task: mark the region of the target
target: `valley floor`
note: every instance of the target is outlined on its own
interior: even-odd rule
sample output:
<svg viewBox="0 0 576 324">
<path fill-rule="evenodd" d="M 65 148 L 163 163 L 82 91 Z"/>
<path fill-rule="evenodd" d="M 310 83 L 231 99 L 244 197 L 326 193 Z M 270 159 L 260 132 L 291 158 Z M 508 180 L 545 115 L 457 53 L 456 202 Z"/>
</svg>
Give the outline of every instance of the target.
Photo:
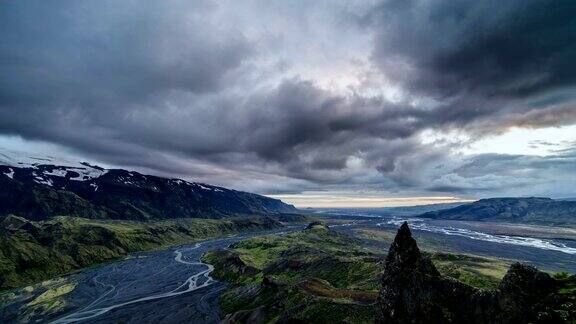
<svg viewBox="0 0 576 324">
<path fill-rule="evenodd" d="M 215 266 L 214 277 L 235 284 L 221 296 L 221 308 L 227 322 L 273 322 L 279 319 L 295 318 L 312 323 L 348 322 L 353 323 L 372 323 L 374 319 L 374 304 L 380 287 L 379 276 L 382 269 L 381 261 L 385 258 L 384 249 L 367 246 L 362 239 L 391 242 L 395 232 L 361 230 L 353 237 L 317 224 L 302 231 L 289 234 L 281 237 L 277 236 L 258 237 L 238 242 L 227 249 L 210 252 L 203 257 L 204 261 Z M 459 254 L 443 253 L 429 253 L 442 273 L 473 286 L 488 289 L 495 288 L 510 264 L 505 261 Z"/>
<path fill-rule="evenodd" d="M 214 265 L 214 277 L 234 284 L 219 299 L 225 323 L 272 323 L 293 320 L 309 323 L 374 323 L 375 305 L 381 284 L 380 277 L 385 256 L 382 244 L 391 244 L 396 231 L 359 229 L 355 230 L 341 230 L 350 224 L 335 225 L 330 228 L 320 224 L 314 224 L 304 230 L 283 236 L 256 237 L 238 242 L 225 249 L 210 252 L 203 256 L 204 261 Z M 442 275 L 455 279 L 470 286 L 487 290 L 495 290 L 508 270 L 511 261 L 457 253 L 437 252 L 438 242 L 423 239 L 421 245 Z M 563 312 L 565 318 L 576 318 L 576 294 L 575 289 L 576 277 L 565 274 L 556 274 L 557 281 L 562 283 L 559 295 L 568 302 L 554 311 Z"/>
<path fill-rule="evenodd" d="M 78 219 L 58 218 L 52 235 L 68 242 L 77 242 L 79 251 L 91 244 L 98 248 L 91 251 L 120 251 L 107 260 L 113 260 L 119 256 L 124 260 L 88 269 L 75 274 L 0 293 L 0 322 L 7 323 L 55 321 L 61 323 L 88 320 L 92 323 L 124 322 L 129 323 L 154 322 L 214 322 L 223 319 L 230 322 L 278 321 L 287 317 L 322 323 L 346 320 L 352 323 L 371 323 L 374 318 L 374 303 L 378 294 L 383 261 L 398 227 L 392 223 L 382 227 L 376 220 L 356 219 L 328 219 L 330 228 L 316 222 L 302 231 L 303 225 L 283 227 L 276 221 L 265 218 L 220 221 L 194 220 L 147 223 L 118 222 L 108 223 Z M 463 237 L 415 230 L 414 234 L 420 246 L 431 259 L 442 274 L 472 286 L 490 290 L 496 288 L 513 259 L 540 260 L 557 268 L 572 268 L 572 254 L 493 242 L 485 242 Z M 27 251 L 35 251 L 42 240 L 30 233 L 31 229 L 21 225 L 19 230 L 12 229 L 21 258 L 36 259 Z M 561 274 L 557 276 L 565 282 L 561 292 L 571 301 L 566 312 L 576 309 L 574 301 L 576 281 L 573 275 Z M 172 244 L 196 242 L 203 237 L 225 236 L 255 230 L 259 233 L 237 235 L 152 252 L 128 253 L 133 249 L 156 249 Z M 46 257 L 71 245 L 49 245 Z M 113 249 L 101 236 L 114 232 Z"/>
<path fill-rule="evenodd" d="M 279 229 L 236 234 L 192 244 L 185 244 L 162 250 L 133 253 L 129 258 L 84 270 L 74 274 L 17 289 L 9 290 L 0 294 L 0 323 L 22 323 L 39 322 L 68 323 L 82 321 L 93 323 L 109 323 L 113 322 L 136 323 L 177 323 L 188 322 L 211 323 L 219 320 L 218 297 L 227 283 L 214 281 L 211 277 L 212 266 L 202 263 L 199 258 L 206 252 L 226 247 L 233 243 L 249 237 L 297 230 L 302 227 L 287 226 Z"/>
<path fill-rule="evenodd" d="M 69 217 L 56 217 L 48 221 L 34 222 L 15 216 L 8 216 L 0 220 L 0 290 L 18 287 L 59 276 L 73 271 L 103 263 L 122 259 L 134 252 L 165 248 L 173 245 L 196 242 L 201 240 L 249 231 L 268 230 L 282 227 L 281 223 L 271 217 L 242 217 L 217 220 L 209 219 L 181 219 L 145 222 L 129 221 L 98 220 Z"/>
</svg>

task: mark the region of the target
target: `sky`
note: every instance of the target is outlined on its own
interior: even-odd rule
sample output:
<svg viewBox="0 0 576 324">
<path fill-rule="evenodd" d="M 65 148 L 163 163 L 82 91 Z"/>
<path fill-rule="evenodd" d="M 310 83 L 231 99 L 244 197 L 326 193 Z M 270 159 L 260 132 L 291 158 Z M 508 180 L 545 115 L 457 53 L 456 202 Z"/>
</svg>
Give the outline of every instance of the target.
<svg viewBox="0 0 576 324">
<path fill-rule="evenodd" d="M 0 145 L 2 149 L 62 156 L 164 176 L 181 178 L 274 196 L 301 207 L 386 206 L 443 202 L 505 196 L 545 196 L 557 198 L 576 197 L 576 18 L 576 2 L 571 0 L 543 1 L 539 0 L 479 1 L 466 0 L 246 1 L 173 0 L 153 1 L 37 1 L 0 0 Z"/>
</svg>

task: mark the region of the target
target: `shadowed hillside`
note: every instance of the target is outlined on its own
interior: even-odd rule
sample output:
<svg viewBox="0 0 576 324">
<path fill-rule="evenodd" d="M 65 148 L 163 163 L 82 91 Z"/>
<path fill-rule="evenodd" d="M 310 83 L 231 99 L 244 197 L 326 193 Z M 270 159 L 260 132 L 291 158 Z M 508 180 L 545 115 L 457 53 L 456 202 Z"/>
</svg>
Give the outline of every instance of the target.
<svg viewBox="0 0 576 324">
<path fill-rule="evenodd" d="M 21 216 L 31 220 L 43 220 L 53 216 L 63 215 L 97 219 L 115 219 L 138 220 L 181 218 L 221 218 L 242 215 L 292 213 L 297 211 L 295 207 L 278 200 L 259 195 L 204 184 L 187 182 L 183 180 L 162 178 L 119 169 L 107 170 L 86 164 L 72 167 L 40 164 L 17 166 L 0 165 L 0 216 L 10 214 Z"/>
</svg>

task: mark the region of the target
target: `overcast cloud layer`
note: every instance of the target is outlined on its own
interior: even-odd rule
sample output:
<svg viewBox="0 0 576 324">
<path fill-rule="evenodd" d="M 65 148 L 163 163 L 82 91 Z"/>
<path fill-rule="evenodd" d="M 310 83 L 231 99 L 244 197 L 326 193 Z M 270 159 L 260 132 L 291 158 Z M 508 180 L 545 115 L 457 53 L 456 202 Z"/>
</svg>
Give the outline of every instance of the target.
<svg viewBox="0 0 576 324">
<path fill-rule="evenodd" d="M 108 164 L 134 168 L 263 193 L 287 193 L 314 190 L 374 191 L 389 195 L 447 195 L 470 197 L 529 194 L 562 197 L 574 195 L 576 188 L 576 142 L 565 143 L 546 156 L 493 154 L 463 155 L 460 150 L 477 140 L 505 133 L 512 127 L 537 128 L 576 125 L 576 2 L 570 0 L 450 1 L 391 0 L 381 1 L 1 1 L 0 19 L 0 135 L 53 143 L 76 154 Z"/>
</svg>

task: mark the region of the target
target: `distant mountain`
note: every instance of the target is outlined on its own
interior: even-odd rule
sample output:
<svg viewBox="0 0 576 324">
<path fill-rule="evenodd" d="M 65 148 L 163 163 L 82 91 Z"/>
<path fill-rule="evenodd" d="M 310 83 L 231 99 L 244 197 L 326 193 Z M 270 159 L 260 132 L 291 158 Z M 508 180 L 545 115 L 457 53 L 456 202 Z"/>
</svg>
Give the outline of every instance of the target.
<svg viewBox="0 0 576 324">
<path fill-rule="evenodd" d="M 576 225 L 576 201 L 558 200 L 554 200 L 549 198 L 529 197 L 531 198 L 496 198 L 484 199 L 468 204 L 449 209 L 427 212 L 418 217 L 441 219 L 480 221 L 500 221 L 511 222 L 534 223 L 556 225 Z"/>
<path fill-rule="evenodd" d="M 232 190 L 200 183 L 188 182 L 183 180 L 163 178 L 120 169 L 106 169 L 86 163 L 58 165 L 51 164 L 51 160 L 40 158 L 28 158 L 23 162 L 4 154 L 0 154 L 0 216 L 12 214 L 24 217 L 31 220 L 42 220 L 59 215 L 73 216 L 97 219 L 122 219 L 139 220 L 181 218 L 221 218 L 239 215 L 293 213 L 297 211 L 295 207 L 278 200 L 255 194 Z"/>
<path fill-rule="evenodd" d="M 336 208 L 326 209 L 328 208 L 313 209 L 315 212 L 333 215 L 364 217 L 385 216 L 404 216 L 402 217 L 414 216 L 431 211 L 447 209 L 466 204 L 465 202 L 460 202 L 456 203 L 444 203 L 421 205 L 394 207 L 363 208 Z"/>
<path fill-rule="evenodd" d="M 401 216 L 413 216 L 428 212 L 448 209 L 463 205 L 468 203 L 462 202 L 458 202 L 456 203 L 443 203 L 422 205 L 408 206 L 394 207 L 390 207 L 382 208 L 377 210 L 380 214 L 384 215 Z"/>
</svg>

